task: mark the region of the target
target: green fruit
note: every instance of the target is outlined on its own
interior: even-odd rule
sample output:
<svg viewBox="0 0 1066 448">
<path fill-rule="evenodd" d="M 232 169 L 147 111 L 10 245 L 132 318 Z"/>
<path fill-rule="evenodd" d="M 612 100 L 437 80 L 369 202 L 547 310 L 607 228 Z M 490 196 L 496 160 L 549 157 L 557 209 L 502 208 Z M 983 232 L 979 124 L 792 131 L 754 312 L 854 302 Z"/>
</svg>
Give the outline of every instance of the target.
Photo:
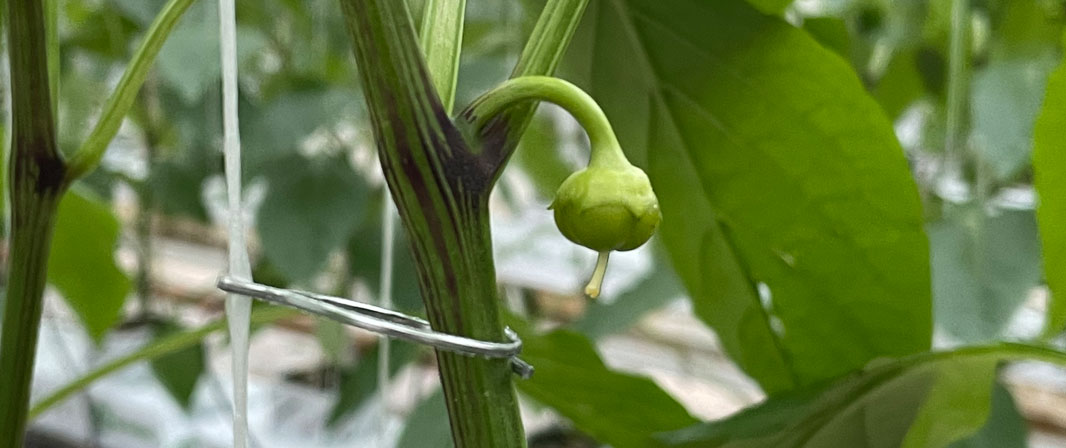
<svg viewBox="0 0 1066 448">
<path fill-rule="evenodd" d="M 592 166 L 572 174 L 562 183 L 550 208 L 554 210 L 555 221 L 562 234 L 573 242 L 600 252 L 633 250 L 648 241 L 661 221 L 659 206 L 647 175 L 637 167 L 628 164 L 620 165 L 616 164 L 607 166 Z"/>
</svg>

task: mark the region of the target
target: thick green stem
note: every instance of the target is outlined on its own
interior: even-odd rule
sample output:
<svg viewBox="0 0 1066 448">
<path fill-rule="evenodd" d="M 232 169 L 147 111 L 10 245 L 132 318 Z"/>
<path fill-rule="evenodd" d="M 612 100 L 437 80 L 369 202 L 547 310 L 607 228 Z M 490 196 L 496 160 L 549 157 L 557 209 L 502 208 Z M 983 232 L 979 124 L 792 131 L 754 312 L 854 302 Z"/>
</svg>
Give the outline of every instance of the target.
<svg viewBox="0 0 1066 448">
<path fill-rule="evenodd" d="M 420 40 L 427 67 L 441 100 L 445 112 L 450 114 L 453 108 L 460 60 L 466 0 L 427 0 L 420 35 Z"/>
<path fill-rule="evenodd" d="M 11 250 L 2 331 L 0 335 L 0 370 L 4 378 L 0 382 L 0 447 L 20 447 L 24 436 L 47 269 L 47 262 L 58 204 L 66 185 L 64 181 L 66 166 L 57 148 L 49 81 L 44 3 L 39 0 L 9 0 L 8 2 L 12 108 L 12 140 L 9 172 L 11 208 Z"/>
<path fill-rule="evenodd" d="M 556 104 L 569 112 L 585 130 L 589 137 L 591 149 L 591 166 L 628 166 L 629 164 L 610 124 L 599 105 L 586 93 L 576 86 L 564 80 L 545 76 L 525 76 L 508 80 L 475 100 L 462 114 L 463 118 L 471 123 L 472 128 L 478 133 L 494 118 L 512 108 L 538 101 L 546 101 Z"/>
<path fill-rule="evenodd" d="M 351 36 L 383 170 L 409 239 L 416 264 L 420 288 L 430 322 L 435 330 L 484 340 L 505 341 L 499 312 L 487 206 L 492 168 L 470 152 L 458 130 L 451 123 L 431 82 L 404 2 L 392 0 L 340 0 Z M 438 351 L 439 368 L 456 447 L 523 447 L 525 440 L 508 361 L 470 357 Z"/>
</svg>

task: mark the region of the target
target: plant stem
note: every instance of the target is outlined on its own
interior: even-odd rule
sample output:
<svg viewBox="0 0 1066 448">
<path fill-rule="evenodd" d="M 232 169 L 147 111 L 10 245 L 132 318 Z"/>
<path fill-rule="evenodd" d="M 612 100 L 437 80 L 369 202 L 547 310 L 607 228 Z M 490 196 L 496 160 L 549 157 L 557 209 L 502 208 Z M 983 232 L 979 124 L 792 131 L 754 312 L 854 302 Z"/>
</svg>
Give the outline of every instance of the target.
<svg viewBox="0 0 1066 448">
<path fill-rule="evenodd" d="M 382 168 L 409 238 L 427 314 L 434 330 L 489 341 L 504 341 L 503 325 L 500 319 L 488 215 L 488 200 L 492 173 L 481 159 L 469 152 L 458 130 L 449 120 L 429 78 L 405 4 L 394 0 L 341 0 L 352 38 L 361 81 L 371 115 Z M 526 445 L 508 361 L 470 357 L 438 351 L 439 369 L 450 418 L 453 439 L 457 447 L 521 447 Z"/>
<path fill-rule="evenodd" d="M 89 173 L 98 165 L 111 141 L 117 133 L 124 118 L 134 104 L 137 94 L 166 39 L 184 13 L 197 0 L 170 0 L 153 22 L 119 82 L 115 90 L 109 98 L 99 120 L 87 138 L 72 157 L 67 175 L 68 183 Z"/>
<path fill-rule="evenodd" d="M 610 124 L 599 105 L 586 93 L 576 86 L 566 81 L 556 78 L 544 76 L 524 76 L 511 79 L 482 95 L 463 111 L 462 117 L 471 123 L 473 129 L 478 132 L 494 118 L 512 108 L 540 100 L 554 103 L 569 112 L 587 132 L 592 150 L 592 165 L 629 164 Z"/>
<path fill-rule="evenodd" d="M 948 83 L 946 106 L 945 165 L 946 175 L 953 179 L 961 175 L 961 167 L 966 136 L 964 122 L 966 118 L 966 110 L 969 80 L 970 10 L 969 0 L 952 0 L 952 7 Z"/>
<path fill-rule="evenodd" d="M 435 85 L 446 113 L 450 114 L 454 104 L 462 41 L 466 0 L 427 0 L 420 35 L 420 41 L 427 68 Z"/>
<path fill-rule="evenodd" d="M 24 435 L 47 270 L 47 263 L 58 204 L 66 185 L 64 178 L 66 167 L 57 147 L 49 81 L 44 3 L 39 0 L 10 0 L 8 1 L 12 107 L 12 140 L 9 172 L 11 208 L 11 252 L 0 346 L 0 370 L 5 378 L 0 383 L 0 446 L 21 447 Z"/>
</svg>

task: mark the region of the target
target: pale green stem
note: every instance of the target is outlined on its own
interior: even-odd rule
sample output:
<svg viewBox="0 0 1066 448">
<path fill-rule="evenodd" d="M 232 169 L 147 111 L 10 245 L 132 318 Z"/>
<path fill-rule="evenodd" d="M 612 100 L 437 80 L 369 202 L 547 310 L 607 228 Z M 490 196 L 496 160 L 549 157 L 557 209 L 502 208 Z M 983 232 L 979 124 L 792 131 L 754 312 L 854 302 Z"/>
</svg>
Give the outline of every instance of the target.
<svg viewBox="0 0 1066 448">
<path fill-rule="evenodd" d="M 147 361 L 180 351 L 201 342 L 205 337 L 226 328 L 226 321 L 222 319 L 197 329 L 171 335 L 155 341 L 127 355 L 108 362 L 57 389 L 47 396 L 35 403 L 29 412 L 29 417 L 32 419 L 69 398 L 97 380 L 140 361 Z M 298 313 L 287 308 L 273 307 L 254 310 L 251 317 L 251 322 L 256 325 L 263 325 Z"/>
<path fill-rule="evenodd" d="M 964 121 L 966 117 L 966 111 L 969 77 L 969 55 L 970 9 L 969 0 L 952 0 L 952 7 L 948 83 L 946 111 L 945 160 L 945 169 L 948 176 L 955 177 L 959 175 L 963 156 L 963 149 L 966 139 Z"/>
<path fill-rule="evenodd" d="M 420 31 L 420 45 L 426 61 L 426 67 L 433 81 L 446 113 L 450 114 L 454 104 L 462 41 L 466 0 L 426 0 L 423 19 Z"/>
<path fill-rule="evenodd" d="M 475 131 L 479 132 L 494 118 L 513 107 L 535 101 L 547 101 L 560 106 L 572 115 L 588 134 L 591 148 L 591 157 L 590 166 L 599 167 L 630 165 L 624 154 L 609 122 L 599 105 L 586 93 L 576 86 L 562 79 L 544 76 L 525 76 L 508 80 L 483 95 L 473 102 L 464 113 Z"/>
<path fill-rule="evenodd" d="M 196 0 L 170 0 L 151 25 L 142 44 L 137 50 L 133 58 L 105 106 L 100 118 L 87 139 L 70 159 L 67 180 L 71 182 L 89 173 L 98 165 L 111 141 L 117 133 L 125 116 L 133 105 L 138 91 L 143 84 L 150 68 L 168 36 L 184 13 Z"/>
</svg>

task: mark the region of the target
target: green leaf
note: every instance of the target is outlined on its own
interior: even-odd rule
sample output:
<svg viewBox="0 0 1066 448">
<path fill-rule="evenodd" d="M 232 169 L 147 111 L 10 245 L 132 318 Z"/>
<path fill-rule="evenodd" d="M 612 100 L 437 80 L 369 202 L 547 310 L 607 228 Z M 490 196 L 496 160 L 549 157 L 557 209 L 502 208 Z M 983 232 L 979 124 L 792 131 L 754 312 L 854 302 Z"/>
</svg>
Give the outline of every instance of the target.
<svg viewBox="0 0 1066 448">
<path fill-rule="evenodd" d="M 573 422 L 577 428 L 604 443 L 616 448 L 647 447 L 652 441 L 651 436 L 656 433 L 682 428 L 696 422 L 681 405 L 647 378 L 612 371 L 602 361 L 589 341 L 578 333 L 561 330 L 544 335 L 535 335 L 527 331 L 520 331 L 523 342 L 522 358 L 535 366 L 536 371 L 531 379 L 516 382 L 519 390 L 541 403 L 549 406 Z"/>
<path fill-rule="evenodd" d="M 346 332 L 344 325 L 336 321 L 322 317 L 316 316 L 314 320 L 314 334 L 329 363 L 335 366 L 341 365 L 344 360 L 350 358 L 347 354 L 351 348 L 351 344 Z"/>
<path fill-rule="evenodd" d="M 747 0 L 750 4 L 766 14 L 775 14 L 781 12 L 793 2 L 793 0 Z"/>
<path fill-rule="evenodd" d="M 141 27 L 147 28 L 157 14 L 163 7 L 167 0 L 112 0 L 108 3 L 114 4 L 114 7 L 123 13 L 126 17 L 139 23 Z"/>
<path fill-rule="evenodd" d="M 350 166 L 342 159 L 332 158 L 310 160 L 298 155 L 293 155 L 278 162 L 266 175 L 270 188 L 258 212 L 258 228 L 265 256 L 289 278 L 295 281 L 308 280 L 321 269 L 332 252 L 343 247 L 357 225 L 366 200 L 366 187 Z"/>
<path fill-rule="evenodd" d="M 919 53 L 915 51 L 907 51 L 896 55 L 892 58 L 880 79 L 876 83 L 871 92 L 890 118 L 896 118 L 909 106 L 916 100 L 922 97 L 926 92 L 926 86 L 923 80 L 922 73 L 919 69 Z"/>
<path fill-rule="evenodd" d="M 990 414 L 983 427 L 973 435 L 950 445 L 951 448 L 987 448 L 1020 447 L 1027 446 L 1028 440 L 1028 421 L 1020 413 L 1009 390 L 997 381 L 994 386 L 992 393 Z"/>
<path fill-rule="evenodd" d="M 637 284 L 617 297 L 612 303 L 608 304 L 602 301 L 595 301 L 587 308 L 582 318 L 573 324 L 573 329 L 593 340 L 626 330 L 649 312 L 661 307 L 683 295 L 683 289 L 677 276 L 668 265 L 668 261 L 657 259 L 652 270 Z"/>
<path fill-rule="evenodd" d="M 592 91 L 605 109 L 631 159 L 646 166 L 664 213 L 662 236 L 700 316 L 717 331 L 727 352 L 770 393 L 837 376 L 876 358 L 921 352 L 929 348 L 932 325 L 927 241 L 923 231 L 919 198 L 905 159 L 890 124 L 847 63 L 783 20 L 763 15 L 739 0 L 716 1 L 672 0 L 653 2 L 610 0 L 590 13 L 596 41 L 592 64 Z M 767 305 L 760 303 L 757 284 L 767 285 Z"/>
<path fill-rule="evenodd" d="M 1040 198 L 1037 215 L 1042 244 L 1046 279 L 1051 292 L 1046 330 L 1047 335 L 1058 334 L 1066 325 L 1066 63 L 1058 67 L 1050 77 L 1042 110 L 1035 127 L 1033 166 L 1035 174 L 1034 186 Z"/>
<path fill-rule="evenodd" d="M 994 61 L 978 72 L 975 77 L 972 92 L 973 132 L 974 146 L 983 160 L 988 163 L 996 179 L 1003 181 L 1012 180 L 1021 171 L 1028 166 L 1031 158 L 1030 152 L 1034 123 L 1040 108 L 1048 75 L 1054 67 L 1053 59 L 1045 58 L 1014 58 Z"/>
<path fill-rule="evenodd" d="M 991 405 L 996 367 L 1002 362 L 1024 359 L 1031 355 L 1061 363 L 1063 355 L 1040 348 L 1016 345 L 1000 345 L 963 348 L 952 352 L 928 353 L 897 360 L 880 360 L 861 371 L 839 378 L 824 386 L 787 392 L 721 421 L 705 423 L 659 436 L 664 442 L 676 447 L 783 448 L 847 447 L 858 448 L 913 446 L 940 448 L 955 443 L 965 444 L 980 440 L 991 441 L 989 426 L 1011 428 L 1010 409 L 1002 409 L 1004 402 Z"/>
<path fill-rule="evenodd" d="M 332 426 L 341 421 L 344 417 L 364 403 L 366 399 L 378 391 L 378 385 L 379 345 L 366 352 L 355 366 L 344 368 L 341 373 L 338 399 L 331 410 L 327 423 Z M 419 352 L 417 346 L 406 342 L 394 342 L 389 344 L 390 348 L 390 376 L 394 375 L 402 368 L 415 359 Z"/>
<path fill-rule="evenodd" d="M 940 363 L 937 367 L 937 377 L 930 392 L 919 410 L 915 421 L 911 426 L 904 439 L 903 448 L 940 448 L 973 434 L 980 428 L 988 418 L 991 406 L 991 396 L 996 374 L 996 367 L 999 360 L 993 357 L 975 357 L 948 363 Z"/>
<path fill-rule="evenodd" d="M 530 177 L 542 197 L 547 198 L 554 198 L 556 190 L 566 178 L 580 167 L 576 168 L 563 159 L 558 149 L 560 145 L 559 141 L 561 137 L 556 129 L 554 120 L 542 112 L 536 114 L 523 134 L 519 144 L 516 149 L 514 159 Z"/>
<path fill-rule="evenodd" d="M 443 392 L 439 389 L 420 403 L 408 417 L 405 427 L 395 448 L 449 448 L 454 447 Z"/>
<path fill-rule="evenodd" d="M 988 216 L 980 206 L 946 210 L 945 220 L 929 225 L 936 321 L 939 328 L 966 342 L 984 342 L 997 340 L 1017 309 L 1025 300 L 1030 289 L 1038 285 L 1041 278 L 1040 247 L 1035 220 L 1031 211 L 1001 211 L 997 216 Z"/>
<path fill-rule="evenodd" d="M 816 40 L 823 46 L 837 54 L 846 60 L 851 60 L 851 37 L 849 34 L 847 26 L 843 19 L 832 17 L 809 17 L 803 19 L 803 28 Z"/>
<path fill-rule="evenodd" d="M 217 20 L 207 20 L 209 3 L 201 2 L 193 5 L 187 13 L 189 17 L 178 25 L 167 38 L 166 42 L 160 52 L 156 63 L 160 77 L 168 84 L 179 91 L 181 99 L 188 104 L 195 103 L 220 77 L 220 62 L 217 31 Z M 245 67 L 266 47 L 268 40 L 260 31 L 238 26 L 237 35 L 238 62 Z"/>
<path fill-rule="evenodd" d="M 131 287 L 129 279 L 115 264 L 114 253 L 120 233 L 120 224 L 108 206 L 86 192 L 76 188 L 66 194 L 60 204 L 48 264 L 48 281 L 57 288 L 80 319 L 92 339 L 99 343 L 103 336 L 119 319 L 122 307 Z"/>
<path fill-rule="evenodd" d="M 185 410 L 189 410 L 192 396 L 198 381 L 205 368 L 205 349 L 202 342 L 197 343 L 151 360 L 150 364 L 154 374 L 170 394 Z M 156 326 L 156 339 L 165 338 L 181 333 L 181 329 L 177 325 L 168 322 Z"/>
<path fill-rule="evenodd" d="M 364 218 L 349 240 L 347 245 L 349 270 L 352 275 L 363 280 L 377 296 L 380 291 L 380 282 L 383 239 L 382 220 L 383 196 L 381 190 L 375 190 L 370 196 L 369 204 L 364 209 Z M 393 246 L 393 301 L 395 309 L 414 315 L 425 316 L 425 309 L 421 297 L 418 282 L 405 279 L 417 279 L 417 272 L 406 235 L 399 222 L 396 221 Z"/>
<path fill-rule="evenodd" d="M 249 108 L 241 127 L 244 146 L 248 149 L 247 170 L 251 173 L 267 170 L 281 159 L 296 153 L 300 149 L 298 145 L 317 129 L 336 123 L 346 102 L 350 101 L 350 93 L 315 86 L 286 92 L 264 104 Z"/>
</svg>

